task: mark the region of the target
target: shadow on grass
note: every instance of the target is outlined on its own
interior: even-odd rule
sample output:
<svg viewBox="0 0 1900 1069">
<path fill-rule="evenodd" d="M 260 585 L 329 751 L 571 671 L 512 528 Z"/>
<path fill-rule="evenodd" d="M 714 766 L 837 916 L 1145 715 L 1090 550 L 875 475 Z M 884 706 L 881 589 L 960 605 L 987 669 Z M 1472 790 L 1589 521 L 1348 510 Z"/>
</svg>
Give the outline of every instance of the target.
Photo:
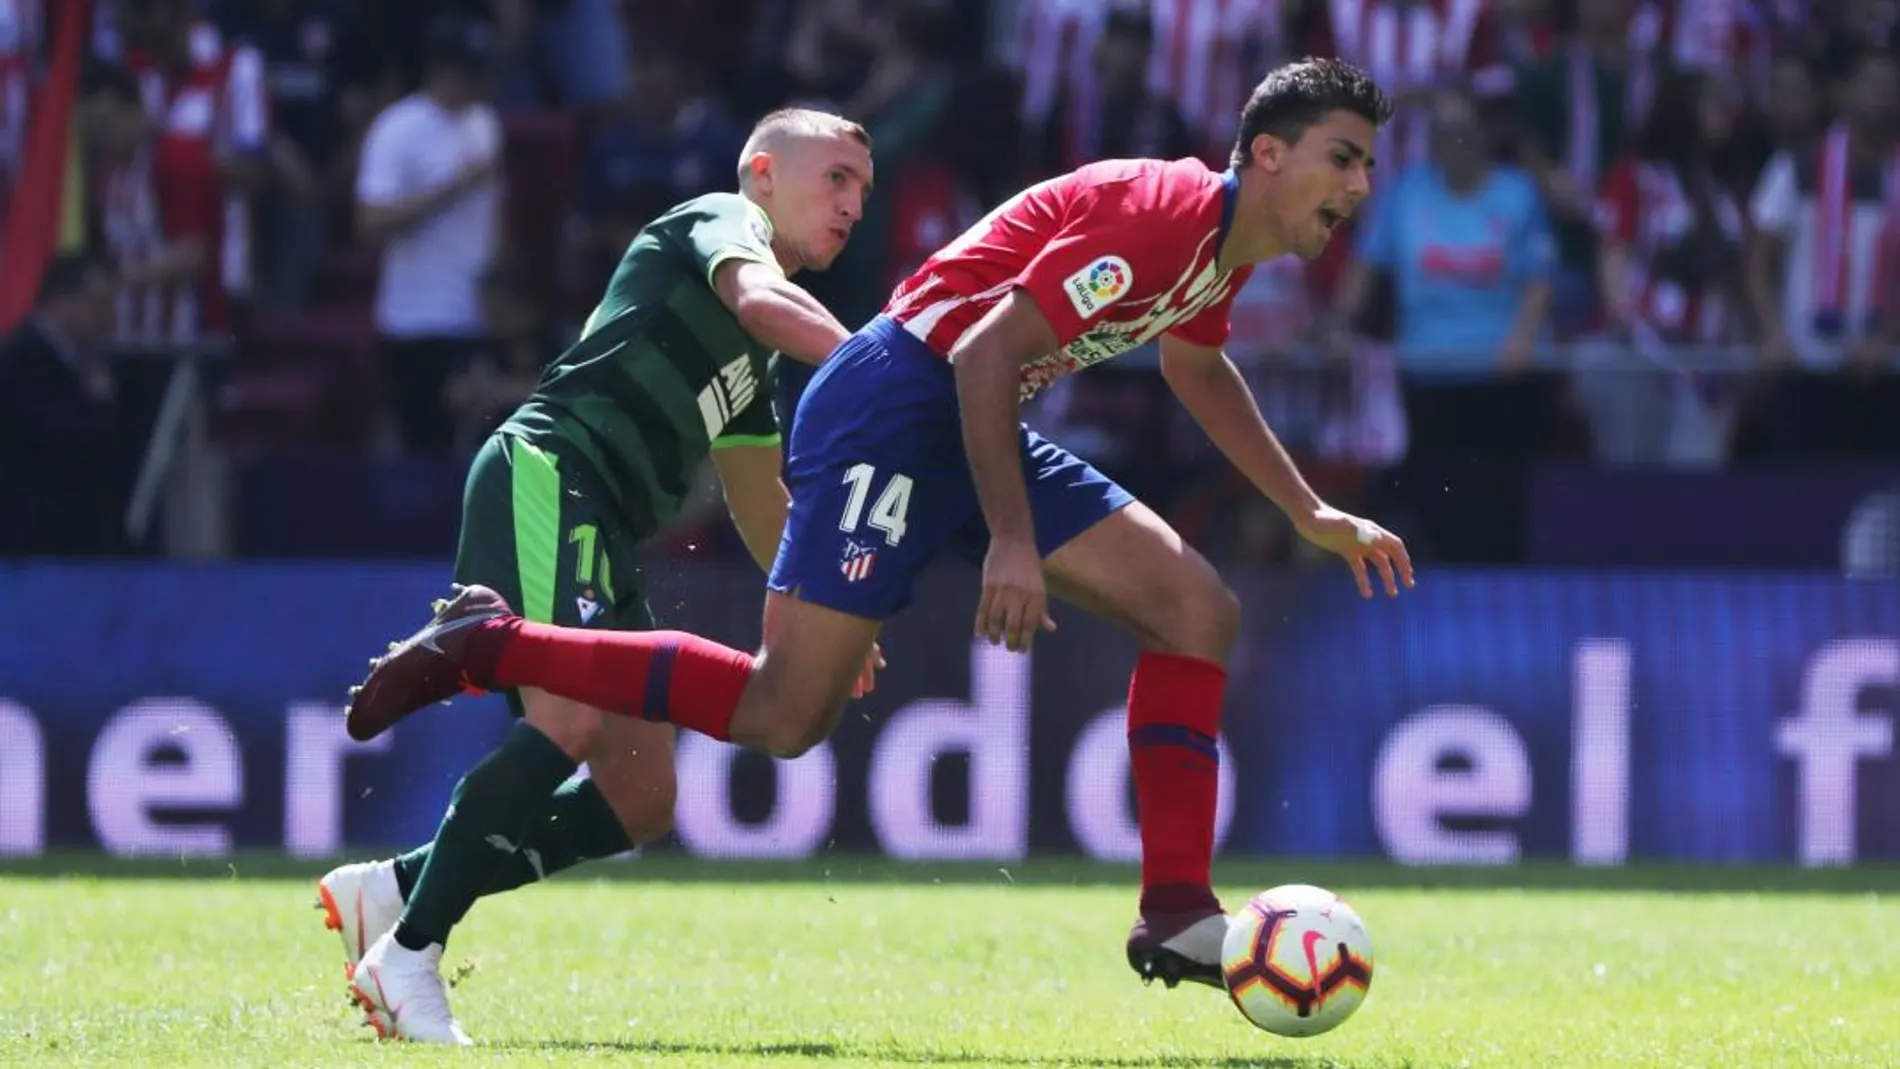
<svg viewBox="0 0 1900 1069">
<path fill-rule="evenodd" d="M 1286 882 L 1310 882 L 1349 893 L 1388 890 L 1449 891 L 1468 890 L 1825 893 L 1892 892 L 1900 888 L 1900 866 L 1888 864 L 1832 869 L 1638 864 L 1619 868 L 1586 868 L 1559 862 L 1529 862 L 1507 867 L 1407 867 L 1391 863 L 1267 858 L 1223 861 L 1216 865 L 1216 885 L 1225 889 L 1263 888 Z M 1022 863 L 915 863 L 839 854 L 792 862 L 707 861 L 666 852 L 627 861 L 602 861 L 578 867 L 556 881 L 587 881 L 921 887 L 932 885 L 1003 888 L 1100 887 L 1131 889 L 1138 884 L 1135 866 L 1049 856 Z M 224 858 L 115 858 L 94 852 L 58 852 L 33 859 L 0 859 L 0 879 L 162 879 L 312 881 L 336 862 L 295 860 L 273 853 L 243 853 Z"/>
<path fill-rule="evenodd" d="M 576 1053 L 598 1051 L 667 1056 L 830 1059 L 896 1065 L 950 1065 L 1032 1067 L 1037 1066 L 1094 1066 L 1112 1069 L 1147 1067 L 1162 1069 L 1350 1069 L 1351 1063 L 1320 1055 L 1306 1057 L 1160 1054 L 1144 1057 L 1126 1055 L 1105 1057 L 1018 1054 L 992 1051 L 936 1051 L 866 1044 L 842 1044 L 823 1041 L 741 1043 L 689 1042 L 662 1040 L 614 1040 L 601 1042 L 561 1039 L 482 1044 L 490 1049 L 519 1052 L 561 1052 Z M 1383 1063 L 1393 1069 L 1429 1069 L 1420 1063 Z"/>
</svg>

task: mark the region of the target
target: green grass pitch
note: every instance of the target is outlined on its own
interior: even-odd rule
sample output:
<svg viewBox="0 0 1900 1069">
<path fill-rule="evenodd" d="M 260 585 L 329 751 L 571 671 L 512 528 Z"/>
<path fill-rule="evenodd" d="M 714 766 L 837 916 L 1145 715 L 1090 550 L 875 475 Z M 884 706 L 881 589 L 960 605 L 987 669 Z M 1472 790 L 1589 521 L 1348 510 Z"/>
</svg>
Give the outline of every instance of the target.
<svg viewBox="0 0 1900 1069">
<path fill-rule="evenodd" d="M 717 865 L 670 857 L 589 866 L 550 883 L 479 903 L 444 960 L 464 972 L 451 1001 L 479 1047 L 471 1052 L 376 1044 L 345 1000 L 339 945 L 310 906 L 316 866 L 261 859 L 131 863 L 60 857 L 0 866 L 0 1063 L 45 1066 L 675 1065 L 740 1066 L 1112 1066 L 1422 1069 L 1443 1067 L 1708 1069 L 1900 1067 L 1900 914 L 1895 870 L 1579 869 L 1534 866 L 1473 872 L 1281 861 L 1221 864 L 1216 875 L 1230 909 L 1275 882 L 1315 882 L 1345 894 L 1368 921 L 1378 960 L 1371 996 L 1359 1014 L 1329 1036 L 1287 1041 L 1251 1029 L 1218 992 L 1141 986 L 1121 958 L 1134 898 L 1131 869 L 1059 860 L 1012 865 L 910 866 L 843 858 L 788 865 Z"/>
</svg>

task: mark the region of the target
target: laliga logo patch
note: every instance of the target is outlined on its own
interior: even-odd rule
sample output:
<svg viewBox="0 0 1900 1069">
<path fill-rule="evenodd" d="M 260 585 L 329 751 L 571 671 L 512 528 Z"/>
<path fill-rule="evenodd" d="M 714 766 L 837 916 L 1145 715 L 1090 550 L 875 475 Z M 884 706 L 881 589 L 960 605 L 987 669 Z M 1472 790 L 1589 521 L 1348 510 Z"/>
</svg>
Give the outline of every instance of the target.
<svg viewBox="0 0 1900 1069">
<path fill-rule="evenodd" d="M 1132 270 L 1125 259 L 1114 255 L 1101 257 L 1065 280 L 1064 290 L 1079 315 L 1086 320 L 1127 294 L 1132 286 L 1133 277 Z"/>
<path fill-rule="evenodd" d="M 773 235 L 773 229 L 769 220 L 762 209 L 755 205 L 748 204 L 749 228 L 751 236 L 763 247 L 769 249 Z"/>
</svg>

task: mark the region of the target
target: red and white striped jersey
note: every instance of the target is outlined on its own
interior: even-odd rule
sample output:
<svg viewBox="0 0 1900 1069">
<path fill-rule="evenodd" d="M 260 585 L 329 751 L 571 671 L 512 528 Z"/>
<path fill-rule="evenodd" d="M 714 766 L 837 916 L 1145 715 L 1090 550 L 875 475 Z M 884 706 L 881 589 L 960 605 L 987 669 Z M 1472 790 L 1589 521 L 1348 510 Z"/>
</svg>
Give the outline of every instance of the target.
<svg viewBox="0 0 1900 1069">
<path fill-rule="evenodd" d="M 191 65 L 181 73 L 169 70 L 138 50 L 127 55 L 128 66 L 140 79 L 148 110 L 159 127 L 151 160 L 151 176 L 163 232 L 170 241 L 196 236 L 206 243 L 208 257 L 202 292 L 195 308 L 195 323 L 166 322 L 162 334 L 172 338 L 224 331 L 228 326 L 229 297 L 249 290 L 251 252 L 246 199 L 229 191 L 220 168 L 232 156 L 263 153 L 268 147 L 269 128 L 268 95 L 261 56 L 252 48 L 227 46 L 212 26 L 200 23 L 191 33 Z"/>
<path fill-rule="evenodd" d="M 1655 270 L 1697 226 L 1696 211 L 1673 167 L 1628 158 L 1615 166 L 1606 177 L 1599 205 L 1597 224 L 1606 244 L 1627 249 L 1631 263 L 1631 294 L 1643 319 L 1669 341 L 1712 344 L 1730 341 L 1734 325 L 1733 311 L 1722 292 L 1695 279 L 1671 277 L 1669 272 Z M 1743 226 L 1741 209 L 1732 196 L 1711 184 L 1710 196 L 1715 220 L 1726 237 L 1740 247 Z"/>
<path fill-rule="evenodd" d="M 1324 40 L 1317 45 L 1320 53 L 1343 59 L 1366 71 L 1394 99 L 1457 80 L 1489 65 L 1495 32 L 1484 0 L 1328 0 Z M 1403 107 L 1379 130 L 1376 153 L 1382 164 L 1393 170 L 1429 159 L 1428 109 Z"/>
<path fill-rule="evenodd" d="M 1199 345 L 1219 346 L 1227 340 L 1233 294 L 1251 274 L 1251 266 L 1220 272 L 1215 259 L 1231 221 L 1238 178 L 1209 170 L 1199 159 L 1178 161 L 1124 160 L 1092 164 L 1020 192 L 936 254 L 896 290 L 884 311 L 938 354 L 947 356 L 968 331 L 1012 290 L 1021 288 L 1047 317 L 1058 338 L 1057 351 L 1024 366 L 1021 389 L 1025 399 L 1065 375 L 1170 334 Z"/>
<path fill-rule="evenodd" d="M 1258 79 L 1285 54 L 1283 0 L 1151 0 L 1149 6 L 1155 33 L 1148 73 L 1149 91 L 1174 102 L 1210 159 L 1225 160 L 1231 146 L 1240 110 Z M 1031 124 L 1045 122 L 1059 97 L 1077 111 L 1101 106 L 1090 59 L 1110 8 L 1103 0 L 1023 0 L 1019 10 L 1017 69 L 1023 80 L 1022 115 Z M 1087 125 L 1080 114 L 1069 116 L 1071 129 Z"/>
</svg>

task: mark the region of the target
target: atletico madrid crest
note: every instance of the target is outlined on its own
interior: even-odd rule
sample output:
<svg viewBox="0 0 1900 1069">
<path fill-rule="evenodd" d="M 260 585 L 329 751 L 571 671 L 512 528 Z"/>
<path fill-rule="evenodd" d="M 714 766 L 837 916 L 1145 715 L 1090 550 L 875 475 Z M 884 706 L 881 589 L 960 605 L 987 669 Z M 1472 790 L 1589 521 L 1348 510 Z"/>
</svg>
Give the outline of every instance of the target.
<svg viewBox="0 0 1900 1069">
<path fill-rule="evenodd" d="M 855 540 L 847 540 L 841 557 L 840 570 L 847 582 L 855 583 L 867 579 L 872 573 L 876 555 L 876 551 L 872 548 L 861 544 Z"/>
</svg>

